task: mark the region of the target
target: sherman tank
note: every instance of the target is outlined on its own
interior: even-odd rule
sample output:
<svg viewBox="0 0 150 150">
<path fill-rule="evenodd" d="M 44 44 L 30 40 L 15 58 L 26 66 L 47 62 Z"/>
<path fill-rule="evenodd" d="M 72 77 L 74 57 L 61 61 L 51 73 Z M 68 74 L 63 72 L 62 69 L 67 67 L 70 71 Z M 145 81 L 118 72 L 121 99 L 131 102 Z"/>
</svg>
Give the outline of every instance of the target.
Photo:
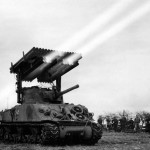
<svg viewBox="0 0 150 150">
<path fill-rule="evenodd" d="M 10 72 L 16 74 L 16 85 L 17 101 L 18 105 L 0 112 L 0 137 L 3 141 L 14 142 L 37 143 L 54 145 L 70 143 L 90 144 L 92 145 L 98 142 L 98 141 L 102 136 L 102 127 L 93 120 L 93 114 L 84 106 L 79 104 L 77 105 L 65 103 L 63 99 L 63 95 L 79 87 L 79 85 L 76 85 L 61 92 L 61 77 L 68 72 L 80 64 L 77 62 L 83 57 L 79 54 L 70 52 L 60 52 L 52 50 L 42 49 L 33 47 L 26 55 L 23 51 L 23 57 L 19 61 L 14 64 L 11 63 Z M 49 85 L 47 87 L 35 86 L 23 87 L 23 82 L 30 84 L 34 79 L 38 83 L 44 83 Z M 70 59 L 72 60 L 70 64 Z"/>
</svg>

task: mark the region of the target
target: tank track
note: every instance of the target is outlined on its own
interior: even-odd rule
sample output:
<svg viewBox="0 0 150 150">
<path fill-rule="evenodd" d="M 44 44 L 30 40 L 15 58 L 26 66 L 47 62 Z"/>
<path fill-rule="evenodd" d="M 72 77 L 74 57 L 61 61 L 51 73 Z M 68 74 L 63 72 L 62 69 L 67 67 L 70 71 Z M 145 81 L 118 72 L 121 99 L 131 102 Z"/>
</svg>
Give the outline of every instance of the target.
<svg viewBox="0 0 150 150">
<path fill-rule="evenodd" d="M 27 127 L 30 131 L 30 134 L 26 134 L 24 130 L 24 127 L 26 126 L 17 126 L 16 130 L 14 127 L 15 126 L 8 125 L 4 125 L 0 127 L 0 140 L 2 140 L 4 142 L 22 143 L 35 143 L 48 144 L 52 145 L 57 143 L 59 139 L 59 127 L 55 124 L 50 123 L 46 123 L 46 124 L 33 125 L 33 124 L 28 125 Z M 13 132 L 14 131 L 16 132 Z"/>
<path fill-rule="evenodd" d="M 98 126 L 98 124 L 92 123 L 91 125 L 92 131 L 92 135 L 90 139 L 86 140 L 84 140 L 79 138 L 71 139 L 74 137 L 69 137 L 69 139 L 67 139 L 65 138 L 60 140 L 60 130 L 58 125 L 54 123 L 50 123 L 36 124 L 30 124 L 32 123 L 24 125 L 23 126 L 18 124 L 19 125 L 14 124 L 14 125 L 7 124 L 3 124 L 3 126 L 0 126 L 0 140 L 3 140 L 3 142 L 23 143 L 37 143 L 47 145 L 52 145 L 67 144 L 71 144 L 70 142 L 68 141 L 72 139 L 72 144 L 73 144 L 75 144 L 76 139 L 77 141 L 77 143 L 80 144 L 89 145 L 93 145 L 97 143 L 102 136 L 102 130 L 101 126 Z"/>
<path fill-rule="evenodd" d="M 101 140 L 102 134 L 102 130 L 100 126 L 98 126 L 94 127 L 96 126 L 92 127 L 92 137 L 90 141 L 92 141 L 89 143 L 93 144 L 97 143 L 100 138 Z"/>
<path fill-rule="evenodd" d="M 59 135 L 60 135 L 58 126 L 54 124 L 46 124 L 48 125 L 44 125 L 42 128 L 41 133 L 41 139 L 40 143 L 43 144 L 50 144 L 48 143 L 52 144 L 50 145 L 57 144 L 59 140 Z"/>
<path fill-rule="evenodd" d="M 91 139 L 85 141 L 84 144 L 89 145 L 96 145 L 94 144 L 99 143 L 97 142 L 101 139 L 102 135 L 102 127 L 98 124 L 92 124 L 91 128 L 92 126 L 92 135 Z"/>
</svg>

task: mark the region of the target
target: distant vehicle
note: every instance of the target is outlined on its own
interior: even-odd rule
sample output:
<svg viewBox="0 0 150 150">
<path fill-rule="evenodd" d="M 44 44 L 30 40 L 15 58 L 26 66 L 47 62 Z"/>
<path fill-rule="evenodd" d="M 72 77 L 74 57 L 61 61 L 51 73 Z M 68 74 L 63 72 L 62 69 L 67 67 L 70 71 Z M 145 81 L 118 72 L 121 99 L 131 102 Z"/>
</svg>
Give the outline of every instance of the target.
<svg viewBox="0 0 150 150">
<path fill-rule="evenodd" d="M 102 136 L 102 126 L 101 126 L 93 121 L 93 113 L 90 113 L 88 109 L 84 106 L 65 103 L 64 104 L 63 95 L 79 87 L 79 85 L 76 85 L 66 90 L 61 91 L 61 76 L 63 75 L 78 65 L 78 60 L 82 57 L 78 57 L 71 65 L 64 63 L 64 60 L 72 55 L 76 53 L 64 52 L 60 57 L 56 51 L 36 48 L 32 48 L 27 54 L 23 54 L 23 57 L 16 63 L 11 65 L 10 72 L 16 74 L 17 96 L 17 100 L 18 104 L 12 108 L 1 112 L 0 137 L 3 141 L 9 141 L 30 143 L 53 144 L 74 143 L 93 144 L 97 143 Z M 50 87 L 46 88 L 47 87 L 30 86 L 32 87 L 22 87 L 22 82 L 26 81 L 30 82 L 34 80 L 35 78 L 39 82 L 49 83 Z M 48 56 L 52 60 L 47 63 L 44 59 Z M 53 53 L 56 53 L 55 57 L 53 57 Z"/>
</svg>

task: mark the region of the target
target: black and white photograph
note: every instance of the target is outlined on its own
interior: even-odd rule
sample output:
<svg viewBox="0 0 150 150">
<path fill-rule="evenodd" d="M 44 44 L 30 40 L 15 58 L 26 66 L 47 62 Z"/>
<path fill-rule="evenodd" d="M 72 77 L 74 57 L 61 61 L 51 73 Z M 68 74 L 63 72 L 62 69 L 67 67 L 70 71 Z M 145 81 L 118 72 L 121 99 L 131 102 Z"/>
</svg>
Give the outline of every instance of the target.
<svg viewBox="0 0 150 150">
<path fill-rule="evenodd" d="M 150 0 L 0 0 L 0 101 L 0 150 L 104 150 L 150 150 L 150 38 Z"/>
</svg>

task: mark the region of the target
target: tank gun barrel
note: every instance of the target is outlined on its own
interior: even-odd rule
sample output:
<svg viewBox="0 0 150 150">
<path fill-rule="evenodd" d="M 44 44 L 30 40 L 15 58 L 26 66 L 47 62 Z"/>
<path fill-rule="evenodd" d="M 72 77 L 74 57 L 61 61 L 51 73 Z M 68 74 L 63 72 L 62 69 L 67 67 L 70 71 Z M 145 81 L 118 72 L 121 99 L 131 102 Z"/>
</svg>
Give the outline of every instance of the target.
<svg viewBox="0 0 150 150">
<path fill-rule="evenodd" d="M 58 93 L 56 97 L 58 98 L 58 97 L 62 96 L 62 95 L 67 93 L 75 89 L 79 88 L 79 85 L 78 84 L 65 90 Z"/>
</svg>

